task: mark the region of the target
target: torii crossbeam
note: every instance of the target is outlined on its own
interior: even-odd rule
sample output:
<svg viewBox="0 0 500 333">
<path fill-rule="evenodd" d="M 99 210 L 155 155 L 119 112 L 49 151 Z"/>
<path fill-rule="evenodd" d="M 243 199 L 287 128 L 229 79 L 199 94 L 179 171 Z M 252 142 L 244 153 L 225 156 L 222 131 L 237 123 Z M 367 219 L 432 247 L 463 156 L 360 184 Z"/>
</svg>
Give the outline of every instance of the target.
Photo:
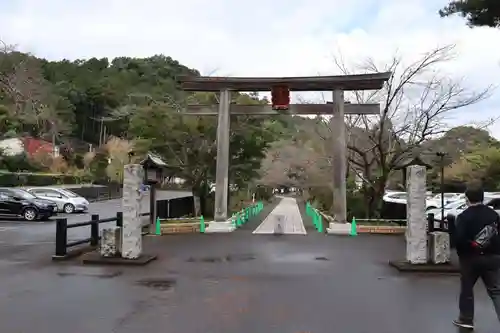
<svg viewBox="0 0 500 333">
<path fill-rule="evenodd" d="M 380 113 L 380 104 L 352 104 L 344 102 L 344 90 L 376 90 L 381 89 L 386 81 L 392 76 L 391 72 L 380 73 L 354 75 L 332 76 L 297 77 L 208 77 L 183 76 L 176 78 L 184 91 L 220 92 L 220 98 L 218 107 L 209 105 L 188 105 L 182 114 L 191 115 L 218 115 L 216 177 L 215 210 L 215 221 L 210 223 L 205 232 L 230 232 L 234 230 L 232 223 L 228 220 L 228 190 L 230 119 L 230 115 L 277 115 L 281 114 L 314 115 L 332 115 L 334 119 L 331 123 L 333 136 L 333 209 L 336 222 L 345 223 L 347 218 L 346 199 L 346 169 L 347 165 L 346 140 L 344 114 L 358 114 L 367 115 Z M 286 110 L 276 110 L 270 105 L 241 105 L 231 104 L 230 91 L 260 92 L 272 90 L 277 87 L 284 87 L 289 91 L 333 91 L 333 102 L 325 104 L 293 104 L 287 105 Z M 334 229 L 331 224 L 327 231 Z"/>
</svg>

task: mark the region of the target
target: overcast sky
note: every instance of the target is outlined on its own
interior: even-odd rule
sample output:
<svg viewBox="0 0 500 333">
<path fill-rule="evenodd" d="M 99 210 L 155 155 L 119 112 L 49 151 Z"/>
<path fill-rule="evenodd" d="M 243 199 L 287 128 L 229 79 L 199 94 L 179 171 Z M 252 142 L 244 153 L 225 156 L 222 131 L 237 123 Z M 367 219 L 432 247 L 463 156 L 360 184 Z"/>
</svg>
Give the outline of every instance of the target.
<svg viewBox="0 0 500 333">
<path fill-rule="evenodd" d="M 285 76 L 338 74 L 332 59 L 341 52 L 347 63 L 358 63 L 370 55 L 379 64 L 386 62 L 396 51 L 405 56 L 408 61 L 437 46 L 455 42 L 457 58 L 443 68 L 456 78 L 464 78 L 467 88 L 481 89 L 491 84 L 497 84 L 500 77 L 500 30 L 485 28 L 469 29 L 460 17 L 441 19 L 436 11 L 448 2 L 444 0 L 278 0 L 269 1 L 217 0 L 98 0 L 0 0 L 0 39 L 10 44 L 16 44 L 20 50 L 50 59 L 129 56 L 144 57 L 162 53 L 206 74 L 237 76 Z M 489 100 L 461 111 L 450 119 L 451 124 L 463 124 L 486 119 L 500 113 L 500 90 L 496 90 Z M 500 139 L 500 123 L 489 128 L 493 135 Z"/>
</svg>

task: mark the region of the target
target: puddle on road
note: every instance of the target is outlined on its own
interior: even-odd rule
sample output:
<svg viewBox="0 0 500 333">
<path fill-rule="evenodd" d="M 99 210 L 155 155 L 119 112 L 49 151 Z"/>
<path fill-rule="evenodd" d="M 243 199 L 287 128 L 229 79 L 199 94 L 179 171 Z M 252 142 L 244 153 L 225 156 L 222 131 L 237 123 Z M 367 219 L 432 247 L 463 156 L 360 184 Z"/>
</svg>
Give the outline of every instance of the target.
<svg viewBox="0 0 500 333">
<path fill-rule="evenodd" d="M 57 272 L 57 275 L 63 277 L 68 277 L 72 276 L 79 277 L 91 277 L 100 278 L 104 279 L 117 277 L 123 274 L 123 271 L 105 269 L 85 268 L 74 267 L 69 269 Z"/>
<path fill-rule="evenodd" d="M 142 279 L 144 280 L 140 280 L 136 281 L 136 284 L 142 286 L 153 289 L 162 291 L 166 291 L 169 290 L 175 285 L 176 281 L 172 279 Z"/>
<path fill-rule="evenodd" d="M 248 261 L 256 259 L 257 258 L 253 255 L 249 254 L 239 254 L 235 255 L 231 255 L 216 257 L 191 257 L 186 260 L 187 262 L 210 263 L 232 262 L 241 262 Z"/>
<path fill-rule="evenodd" d="M 270 254 L 268 258 L 271 262 L 300 263 L 304 263 L 320 261 L 329 261 L 329 259 L 323 255 L 319 254 L 307 253 L 292 253 L 290 254 L 276 255 Z"/>
</svg>

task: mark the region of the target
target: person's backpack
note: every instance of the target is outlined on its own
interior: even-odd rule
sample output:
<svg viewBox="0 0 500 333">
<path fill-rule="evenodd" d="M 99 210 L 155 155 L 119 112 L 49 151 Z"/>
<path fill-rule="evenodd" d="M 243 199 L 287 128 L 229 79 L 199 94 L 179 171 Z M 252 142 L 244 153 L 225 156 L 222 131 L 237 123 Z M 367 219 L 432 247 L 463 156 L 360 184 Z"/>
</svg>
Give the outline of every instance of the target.
<svg viewBox="0 0 500 333">
<path fill-rule="evenodd" d="M 475 237 L 471 244 L 474 248 L 481 250 L 483 250 L 487 248 L 491 243 L 493 239 L 499 235 L 499 227 L 496 221 L 492 224 L 486 225 Z"/>
</svg>

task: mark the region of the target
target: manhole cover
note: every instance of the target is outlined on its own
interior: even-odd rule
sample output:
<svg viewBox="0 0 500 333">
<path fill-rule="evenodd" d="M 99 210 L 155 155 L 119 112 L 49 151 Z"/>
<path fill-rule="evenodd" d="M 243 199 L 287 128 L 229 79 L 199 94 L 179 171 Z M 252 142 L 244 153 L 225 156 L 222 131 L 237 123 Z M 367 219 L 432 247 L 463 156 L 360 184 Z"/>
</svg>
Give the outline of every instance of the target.
<svg viewBox="0 0 500 333">
<path fill-rule="evenodd" d="M 136 282 L 138 285 L 146 287 L 157 290 L 161 290 L 163 291 L 171 289 L 175 284 L 175 280 L 165 279 L 147 279 L 143 280 L 140 280 Z"/>
</svg>

